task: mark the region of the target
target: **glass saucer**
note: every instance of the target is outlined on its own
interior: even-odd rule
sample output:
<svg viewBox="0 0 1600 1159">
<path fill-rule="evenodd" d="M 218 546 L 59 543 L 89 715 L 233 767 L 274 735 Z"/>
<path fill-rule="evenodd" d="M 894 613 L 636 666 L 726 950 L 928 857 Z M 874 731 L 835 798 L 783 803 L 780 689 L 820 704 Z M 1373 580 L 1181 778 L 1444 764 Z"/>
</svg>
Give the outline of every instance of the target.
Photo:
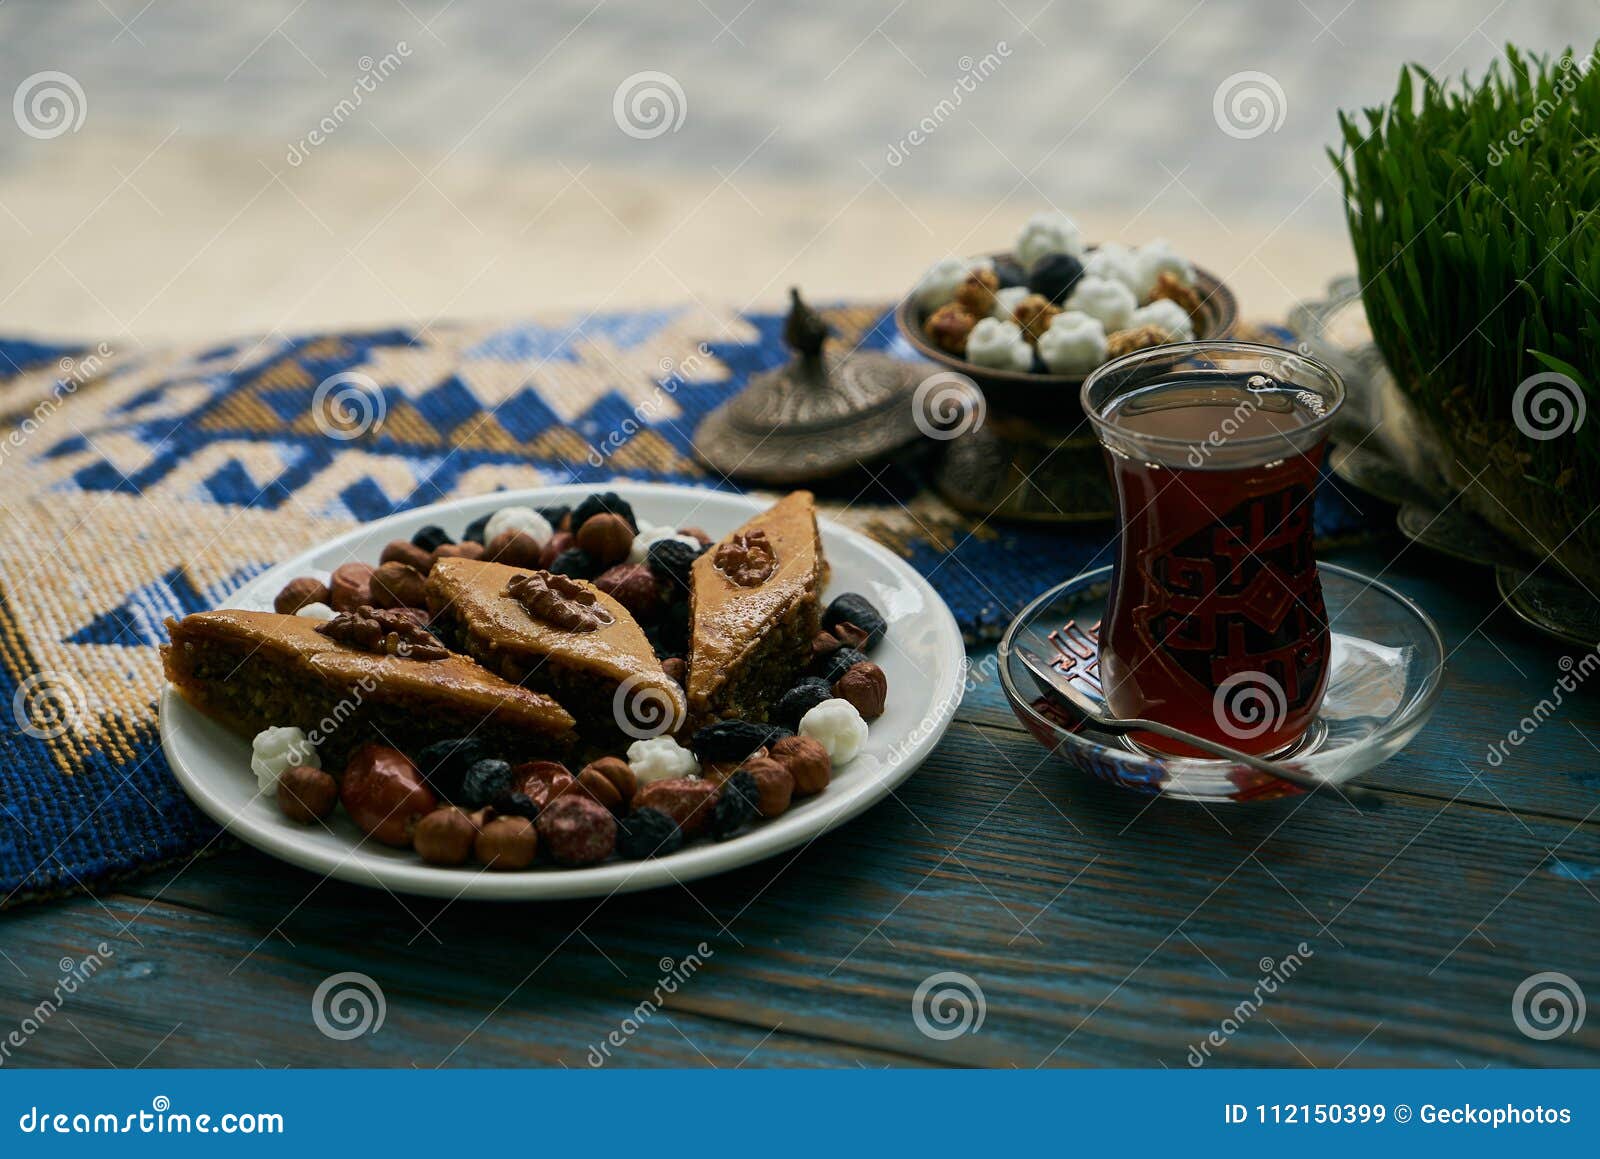
<svg viewBox="0 0 1600 1159">
<path fill-rule="evenodd" d="M 1300 740 L 1279 759 L 1323 782 L 1335 784 L 1350 780 L 1389 759 L 1413 738 L 1432 710 L 1442 682 L 1445 650 L 1436 626 L 1416 604 L 1387 586 L 1342 567 L 1322 562 L 1319 571 L 1332 632 L 1331 665 L 1326 695 L 1314 721 Z M 1038 596 L 1008 627 L 998 647 L 999 671 L 1005 694 L 1019 720 L 1041 744 L 1089 774 L 1136 791 L 1207 802 L 1253 801 L 1300 795 L 1304 790 L 1232 761 L 1161 756 L 1139 748 L 1126 738 L 1086 726 L 1068 709 L 1049 700 L 1016 651 L 1024 646 L 1049 661 L 1099 702 L 1097 633 L 1106 604 L 1112 569 L 1106 566 L 1080 575 Z"/>
</svg>

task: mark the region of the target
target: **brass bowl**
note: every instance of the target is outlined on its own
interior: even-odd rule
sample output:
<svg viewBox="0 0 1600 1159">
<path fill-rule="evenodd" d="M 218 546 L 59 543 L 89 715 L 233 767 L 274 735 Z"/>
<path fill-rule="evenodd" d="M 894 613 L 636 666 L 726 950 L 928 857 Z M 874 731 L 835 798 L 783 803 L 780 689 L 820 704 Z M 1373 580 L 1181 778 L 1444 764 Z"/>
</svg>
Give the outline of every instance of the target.
<svg viewBox="0 0 1600 1159">
<path fill-rule="evenodd" d="M 987 412 L 983 422 L 945 445 L 934 483 L 941 496 L 958 510 L 980 518 L 1042 523 L 1072 523 L 1107 520 L 1113 516 L 1113 502 L 1100 446 L 1082 410 L 1079 391 L 1086 376 L 999 370 L 981 367 L 933 346 L 922 333 L 923 313 L 909 296 L 895 308 L 895 321 L 906 342 L 924 359 L 971 379 L 983 392 Z M 1196 338 L 1219 339 L 1231 336 L 1238 320 L 1237 299 L 1218 277 L 1197 267 L 1195 285 L 1204 300 Z M 1010 255 L 995 254 L 997 261 Z"/>
<path fill-rule="evenodd" d="M 922 331 L 924 316 L 910 294 L 896 307 L 895 320 L 901 335 L 919 355 L 951 371 L 965 375 L 980 387 L 991 410 L 1038 419 L 1070 430 L 1084 420 L 1078 394 L 1086 375 L 1066 375 L 985 368 L 946 352 L 929 342 Z M 1216 276 L 1196 266 L 1195 287 L 1202 297 L 1201 317 L 1196 324 L 1196 340 L 1219 339 L 1230 336 L 1238 320 L 1237 300 L 1231 290 Z M 997 261 L 1010 258 L 1010 254 L 987 255 Z"/>
</svg>

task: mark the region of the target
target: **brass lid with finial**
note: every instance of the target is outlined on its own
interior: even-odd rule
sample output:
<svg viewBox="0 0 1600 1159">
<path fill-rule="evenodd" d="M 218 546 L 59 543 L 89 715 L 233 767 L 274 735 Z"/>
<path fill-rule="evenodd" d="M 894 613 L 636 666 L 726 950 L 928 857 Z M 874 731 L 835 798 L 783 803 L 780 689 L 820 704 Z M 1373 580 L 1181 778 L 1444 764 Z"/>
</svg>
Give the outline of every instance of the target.
<svg viewBox="0 0 1600 1159">
<path fill-rule="evenodd" d="M 834 332 L 820 314 L 803 301 L 797 288 L 790 288 L 791 305 L 782 336 L 794 355 L 785 366 L 755 375 L 745 389 L 705 418 L 694 433 L 695 450 L 703 461 L 726 476 L 773 484 L 793 484 L 835 475 L 883 457 L 918 438 L 923 433 L 915 419 L 914 394 L 929 368 L 870 351 L 837 351 L 824 349 Z"/>
</svg>

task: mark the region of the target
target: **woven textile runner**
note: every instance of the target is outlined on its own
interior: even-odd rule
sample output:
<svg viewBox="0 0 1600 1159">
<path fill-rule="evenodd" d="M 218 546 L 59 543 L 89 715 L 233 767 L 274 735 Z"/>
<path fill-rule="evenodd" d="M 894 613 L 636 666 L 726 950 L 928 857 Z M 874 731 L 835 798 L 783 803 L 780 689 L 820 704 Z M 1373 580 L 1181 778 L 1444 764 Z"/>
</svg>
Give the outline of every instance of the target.
<svg viewBox="0 0 1600 1159">
<path fill-rule="evenodd" d="M 782 315 L 720 313 L 685 307 L 526 321 L 249 340 L 221 345 L 130 351 L 0 340 L 0 751 L 0 905 L 95 885 L 190 855 L 218 839 L 217 829 L 182 796 L 161 754 L 156 717 L 164 618 L 210 607 L 268 566 L 362 522 L 419 505 L 507 488 L 627 478 L 729 487 L 695 462 L 689 437 L 703 415 L 741 388 L 752 373 L 783 364 Z M 872 536 L 904 556 L 941 591 L 971 642 L 991 641 L 1013 613 L 1044 587 L 1106 557 L 1109 529 L 1038 530 L 980 525 L 955 513 L 905 470 L 892 468 L 820 498 L 822 512 Z M 891 318 L 880 307 L 842 307 L 827 312 L 843 340 L 879 350 L 896 346 Z M 337 437 L 317 421 L 330 392 L 352 387 L 355 404 L 376 404 L 382 418 L 357 438 Z M 1324 537 L 1358 531 L 1361 521 L 1335 491 L 1319 499 L 1318 530 Z"/>
</svg>

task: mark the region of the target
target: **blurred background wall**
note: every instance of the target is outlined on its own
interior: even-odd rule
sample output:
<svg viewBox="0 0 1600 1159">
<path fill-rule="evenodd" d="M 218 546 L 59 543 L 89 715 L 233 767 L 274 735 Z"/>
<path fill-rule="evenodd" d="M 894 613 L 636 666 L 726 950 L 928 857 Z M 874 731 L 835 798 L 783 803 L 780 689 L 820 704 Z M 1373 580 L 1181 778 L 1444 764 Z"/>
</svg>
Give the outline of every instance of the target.
<svg viewBox="0 0 1600 1159">
<path fill-rule="evenodd" d="M 1078 216 L 1090 237 L 1140 242 L 1161 234 L 1236 284 L 1248 314 L 1275 314 L 1348 267 L 1338 191 L 1324 152 L 1337 133 L 1336 110 L 1375 103 L 1390 93 L 1403 60 L 1444 72 L 1480 71 L 1508 40 L 1549 52 L 1600 33 L 1595 0 L 963 0 L 959 3 L 895 0 L 263 0 L 245 5 L 162 0 L 12 0 L 0 4 L 0 96 L 11 97 L 12 118 L 0 118 L 0 331 L 142 340 L 518 314 L 555 306 L 605 307 L 698 298 L 717 305 L 774 305 L 793 281 L 821 300 L 891 298 L 937 256 L 1006 246 L 1027 214 L 1051 204 Z"/>
</svg>

